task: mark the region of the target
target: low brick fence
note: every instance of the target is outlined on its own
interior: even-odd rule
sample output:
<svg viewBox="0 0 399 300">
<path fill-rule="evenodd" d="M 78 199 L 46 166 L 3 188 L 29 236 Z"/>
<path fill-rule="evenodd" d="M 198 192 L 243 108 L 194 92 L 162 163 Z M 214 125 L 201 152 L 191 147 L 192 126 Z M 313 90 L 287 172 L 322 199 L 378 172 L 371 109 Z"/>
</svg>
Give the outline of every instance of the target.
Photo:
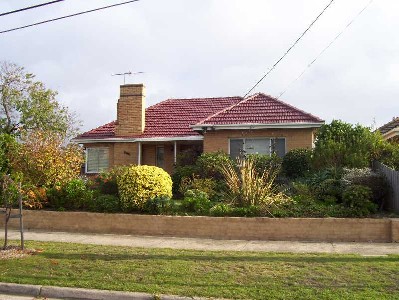
<svg viewBox="0 0 399 300">
<path fill-rule="evenodd" d="M 29 211 L 24 211 L 24 228 L 33 230 L 77 232 L 136 235 L 165 236 L 220 239 L 257 240 L 317 241 L 336 242 L 399 242 L 399 219 L 355 219 L 333 218 L 251 218 L 229 217 L 181 216 L 161 216 L 126 214 L 110 214 L 79 212 Z M 9 222 L 11 228 L 18 229 L 18 224 L 15 219 Z M 0 227 L 4 227 L 3 219 L 0 219 Z"/>
</svg>

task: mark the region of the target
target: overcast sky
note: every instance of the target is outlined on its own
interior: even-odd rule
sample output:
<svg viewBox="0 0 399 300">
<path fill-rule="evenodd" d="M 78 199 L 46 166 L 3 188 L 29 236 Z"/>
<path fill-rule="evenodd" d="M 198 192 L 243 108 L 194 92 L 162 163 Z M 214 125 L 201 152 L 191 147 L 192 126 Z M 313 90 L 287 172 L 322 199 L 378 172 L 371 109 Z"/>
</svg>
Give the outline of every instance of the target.
<svg viewBox="0 0 399 300">
<path fill-rule="evenodd" d="M 130 71 L 146 73 L 125 78 L 127 83 L 145 83 L 147 90 L 147 107 L 168 98 L 243 96 L 291 45 L 331 0 L 141 0 L 129 4 L 0 35 L 0 60 L 6 60 L 25 67 L 27 71 L 34 73 L 46 86 L 59 92 L 59 100 L 77 113 L 84 123 L 83 132 L 116 119 L 116 104 L 123 78 L 110 74 Z M 374 122 L 378 127 L 399 115 L 399 0 L 374 0 L 367 8 L 296 82 L 292 83 L 306 67 L 367 4 L 370 0 L 335 0 L 307 34 L 266 79 L 253 91 L 277 96 L 289 86 L 281 100 L 313 114 L 329 122 L 334 119 L 371 126 Z M 123 1 L 84 0 L 67 0 L 46 7 L 0 17 L 0 31 L 103 6 L 118 3 Z M 45 0 L 2 0 L 0 4 L 0 13 L 49 1 Z"/>
</svg>

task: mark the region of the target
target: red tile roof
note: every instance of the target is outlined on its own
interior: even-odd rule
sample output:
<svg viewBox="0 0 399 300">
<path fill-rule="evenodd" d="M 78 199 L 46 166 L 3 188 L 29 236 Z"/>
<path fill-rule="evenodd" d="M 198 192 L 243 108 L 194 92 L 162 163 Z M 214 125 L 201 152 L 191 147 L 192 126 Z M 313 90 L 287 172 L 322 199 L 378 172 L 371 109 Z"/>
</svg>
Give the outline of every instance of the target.
<svg viewBox="0 0 399 300">
<path fill-rule="evenodd" d="M 190 125 L 212 124 L 213 125 L 236 124 L 266 124 L 289 123 L 322 123 L 323 120 L 269 96 L 260 93 L 246 98 L 238 97 L 204 98 L 182 99 L 169 99 L 147 108 L 146 111 L 146 125 L 144 133 L 138 136 L 129 136 L 133 138 L 175 137 L 194 136 L 200 135 L 192 129 Z M 84 133 L 76 138 L 78 139 L 98 139 L 115 137 L 115 125 L 116 121 L 114 121 Z"/>
<path fill-rule="evenodd" d="M 194 136 L 199 134 L 193 131 L 189 126 L 195 124 L 208 116 L 213 114 L 242 100 L 242 97 L 222 97 L 218 98 L 204 98 L 182 99 L 169 99 L 147 108 L 146 111 L 146 119 L 145 130 L 143 134 L 139 136 L 130 136 L 133 137 L 149 138 L 152 137 L 171 137 Z M 98 138 L 110 138 L 115 137 L 115 121 L 84 133 L 80 135 L 77 139 Z"/>
<path fill-rule="evenodd" d="M 204 119 L 199 124 L 223 125 L 232 124 L 270 124 L 293 123 L 320 123 L 324 121 L 317 117 L 298 109 L 290 105 L 268 95 L 258 93 L 243 100 L 238 103 Z"/>
</svg>

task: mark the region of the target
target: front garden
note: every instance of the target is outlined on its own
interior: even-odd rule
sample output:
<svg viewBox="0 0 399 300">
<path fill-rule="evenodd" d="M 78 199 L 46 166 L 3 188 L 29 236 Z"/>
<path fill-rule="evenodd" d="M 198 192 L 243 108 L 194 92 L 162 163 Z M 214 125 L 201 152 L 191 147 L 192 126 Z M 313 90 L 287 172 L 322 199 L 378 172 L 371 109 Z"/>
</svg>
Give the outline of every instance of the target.
<svg viewBox="0 0 399 300">
<path fill-rule="evenodd" d="M 3 174 L 10 173 L 15 183 L 22 182 L 21 191 L 25 207 L 29 209 L 39 209 L 104 212 L 113 213 L 121 212 L 151 214 L 224 216 L 307 217 L 366 217 L 382 213 L 389 187 L 383 176 L 372 171 L 371 165 L 374 160 L 378 160 L 391 167 L 399 169 L 399 145 L 385 142 L 379 134 L 359 125 L 354 126 L 340 121 L 335 121 L 319 129 L 314 149 L 294 149 L 281 158 L 276 155 L 244 155 L 236 160 L 221 152 L 203 154 L 199 156 L 190 151 L 180 154 L 174 173 L 170 176 L 160 168 L 149 166 L 129 166 L 117 167 L 91 178 L 79 176 L 82 159 L 81 149 L 72 145 L 65 147 L 56 135 L 42 132 L 32 132 L 24 143 L 19 143 L 3 134 L 1 141 Z M 17 187 L 3 187 L 3 189 L 14 189 L 17 196 Z"/>
</svg>

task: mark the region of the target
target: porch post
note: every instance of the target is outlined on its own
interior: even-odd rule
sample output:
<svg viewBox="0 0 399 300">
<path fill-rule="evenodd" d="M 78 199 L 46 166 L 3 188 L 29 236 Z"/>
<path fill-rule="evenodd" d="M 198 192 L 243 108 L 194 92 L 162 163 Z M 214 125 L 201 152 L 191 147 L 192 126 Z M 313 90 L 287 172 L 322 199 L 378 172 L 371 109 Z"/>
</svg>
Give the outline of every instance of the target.
<svg viewBox="0 0 399 300">
<path fill-rule="evenodd" d="M 142 155 L 142 146 L 141 142 L 138 142 L 138 165 L 141 165 Z"/>
<path fill-rule="evenodd" d="M 177 158 L 177 141 L 174 141 L 174 163 L 176 166 Z"/>
</svg>

